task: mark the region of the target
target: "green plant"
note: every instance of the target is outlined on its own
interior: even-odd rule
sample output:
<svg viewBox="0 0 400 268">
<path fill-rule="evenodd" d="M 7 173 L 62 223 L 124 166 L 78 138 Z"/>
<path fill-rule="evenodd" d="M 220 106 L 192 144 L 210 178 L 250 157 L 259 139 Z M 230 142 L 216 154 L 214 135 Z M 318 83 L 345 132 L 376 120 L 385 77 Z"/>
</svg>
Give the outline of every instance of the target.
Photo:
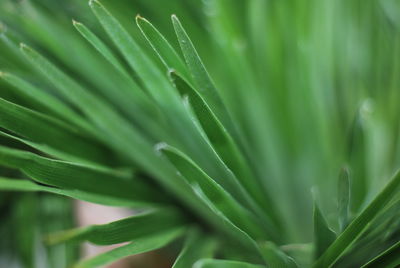
<svg viewBox="0 0 400 268">
<path fill-rule="evenodd" d="M 95 16 L 91 18 L 89 8 L 79 0 L 66 3 L 42 1 L 0 2 L 1 25 L 0 144 L 2 227 L 1 259 L 16 251 L 24 266 L 38 266 L 38 255 L 45 255 L 48 267 L 98 267 L 124 257 L 161 248 L 185 240 L 173 267 L 316 267 L 396 267 L 400 262 L 399 172 L 388 181 L 400 164 L 399 127 L 399 99 L 400 7 L 395 0 L 369 1 L 322 1 L 318 0 L 274 1 L 255 0 L 159 1 L 90 1 L 89 5 Z M 107 205 L 141 209 L 137 215 L 113 223 L 70 229 L 73 225 L 70 199 L 51 194 Z M 90 259 L 77 262 L 76 241 L 104 245 L 129 243 Z M 134 8 L 152 18 L 156 27 L 141 16 L 136 17 L 137 28 L 132 27 Z M 166 15 L 175 13 L 186 21 L 182 24 L 174 14 L 171 27 L 165 23 Z M 84 23 L 69 21 L 71 17 L 88 21 Z M 170 41 L 175 31 L 178 43 Z"/>
</svg>

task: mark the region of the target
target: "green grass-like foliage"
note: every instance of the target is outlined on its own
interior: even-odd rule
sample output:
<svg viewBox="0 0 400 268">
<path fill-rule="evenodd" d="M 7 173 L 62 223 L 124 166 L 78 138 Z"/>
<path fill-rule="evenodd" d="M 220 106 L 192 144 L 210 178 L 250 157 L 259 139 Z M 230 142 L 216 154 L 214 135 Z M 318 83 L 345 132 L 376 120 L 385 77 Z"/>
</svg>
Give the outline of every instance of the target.
<svg viewBox="0 0 400 268">
<path fill-rule="evenodd" d="M 392 267 L 400 266 L 400 173 L 396 172 L 400 165 L 400 5 L 396 0 L 363 1 L 296 0 L 292 1 L 264 0 L 180 0 L 90 1 L 88 5 L 79 1 L 17 1 L 5 0 L 0 2 L 0 228 L 0 267 L 100 267 L 131 255 L 167 248 L 174 268 Z M 102 225 L 75 227 L 73 221 L 72 199 L 139 210 L 132 217 Z M 125 244 L 94 257 L 81 260 L 76 245 L 85 241 L 100 245 Z"/>
</svg>

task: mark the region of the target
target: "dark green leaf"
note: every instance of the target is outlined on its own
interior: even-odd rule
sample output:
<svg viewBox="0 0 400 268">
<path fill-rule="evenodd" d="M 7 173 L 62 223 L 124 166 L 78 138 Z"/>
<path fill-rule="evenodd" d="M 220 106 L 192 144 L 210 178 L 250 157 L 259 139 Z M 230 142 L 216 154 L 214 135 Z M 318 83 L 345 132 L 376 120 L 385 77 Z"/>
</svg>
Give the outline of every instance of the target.
<svg viewBox="0 0 400 268">
<path fill-rule="evenodd" d="M 313 216 L 314 224 L 315 258 L 319 258 L 332 243 L 336 238 L 336 235 L 333 230 L 330 229 L 316 202 L 314 202 L 314 209 Z"/>
<path fill-rule="evenodd" d="M 395 268 L 399 266 L 400 264 L 400 241 L 399 241 L 388 249 L 383 252 L 366 264 L 361 267 L 363 268 Z"/>
</svg>

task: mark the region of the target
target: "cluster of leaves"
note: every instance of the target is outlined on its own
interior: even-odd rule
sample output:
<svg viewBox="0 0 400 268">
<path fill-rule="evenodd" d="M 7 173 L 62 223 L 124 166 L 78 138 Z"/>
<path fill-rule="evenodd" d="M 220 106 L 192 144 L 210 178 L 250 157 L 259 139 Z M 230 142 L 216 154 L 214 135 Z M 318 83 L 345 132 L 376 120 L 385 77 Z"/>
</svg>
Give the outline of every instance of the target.
<svg viewBox="0 0 400 268">
<path fill-rule="evenodd" d="M 48 0 L 19 2 L 4 0 L 1 4 L 0 55 L 0 188 L 1 224 L 0 266 L 16 253 L 15 262 L 27 267 L 98 267 L 128 256 L 154 250 L 184 241 L 172 267 L 220 268 L 225 267 L 394 267 L 400 263 L 400 174 L 392 175 L 400 165 L 399 75 L 400 35 L 400 7 L 395 0 L 369 1 L 354 0 L 350 1 L 306 0 L 286 1 L 182 0 L 90 1 L 89 6 L 77 0 L 66 4 Z M 71 198 L 111 206 L 140 209 L 142 213 L 108 224 L 73 228 Z M 92 258 L 78 261 L 76 242 L 84 241 L 100 245 L 126 244 Z M 177 15 L 172 15 L 172 26 L 164 20 L 174 13 L 185 20 L 186 32 Z M 152 19 L 154 25 L 139 15 L 133 28 L 134 11 Z M 71 23 L 71 18 L 87 21 Z"/>
</svg>

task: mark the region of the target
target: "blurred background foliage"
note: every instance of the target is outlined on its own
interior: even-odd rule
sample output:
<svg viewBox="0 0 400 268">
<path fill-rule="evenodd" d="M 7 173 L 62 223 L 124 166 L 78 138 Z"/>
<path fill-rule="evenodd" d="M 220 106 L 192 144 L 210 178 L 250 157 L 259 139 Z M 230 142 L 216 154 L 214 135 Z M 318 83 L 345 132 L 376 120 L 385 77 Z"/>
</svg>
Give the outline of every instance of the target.
<svg viewBox="0 0 400 268">
<path fill-rule="evenodd" d="M 400 2 L 395 0 L 291 0 L 202 0 L 160 0 L 111 1 L 103 0 L 103 4 L 114 14 L 161 69 L 162 65 L 133 23 L 137 13 L 146 18 L 161 31 L 175 48 L 179 48 L 169 17 L 174 13 L 180 18 L 202 58 L 242 136 L 246 142 L 251 168 L 275 201 L 273 205 L 282 213 L 286 230 L 285 239 L 290 236 L 290 243 L 309 243 L 312 239 L 312 197 L 310 189 L 315 187 L 318 193 L 316 197 L 331 226 L 338 228 L 336 206 L 337 178 L 342 167 L 349 166 L 352 185 L 351 214 L 357 214 L 379 191 L 400 164 L 400 104 L 400 59 Z M 86 1 L 13 0 L 0 0 L 0 69 L 17 75 L 61 99 L 48 83 L 22 58 L 18 48 L 20 42 L 29 44 L 91 91 L 100 96 L 122 114 L 126 111 L 108 89 L 122 87 L 124 82 L 119 75 L 74 29 L 71 19 L 84 23 L 108 45 L 115 48 L 95 19 Z M 36 268 L 47 262 L 48 267 L 65 267 L 77 258 L 77 245 L 63 245 L 48 247 L 41 243 L 40 236 L 55 230 L 67 229 L 74 225 L 72 200 L 47 194 L 1 192 L 0 197 L 0 261 L 19 260 L 23 263 L 30 263 L 33 254 L 27 245 L 35 244 Z M 0 94 L 2 98 L 43 113 L 52 113 L 0 80 Z M 0 176 L 24 177 L 18 172 L 1 166 Z M 1 136 L 0 143 L 15 148 L 22 146 Z M 155 143 L 160 141 L 150 133 L 146 133 L 148 139 Z M 126 65 L 124 58 L 115 49 L 118 59 Z M 131 74 L 138 82 L 137 75 L 131 70 Z"/>
</svg>

